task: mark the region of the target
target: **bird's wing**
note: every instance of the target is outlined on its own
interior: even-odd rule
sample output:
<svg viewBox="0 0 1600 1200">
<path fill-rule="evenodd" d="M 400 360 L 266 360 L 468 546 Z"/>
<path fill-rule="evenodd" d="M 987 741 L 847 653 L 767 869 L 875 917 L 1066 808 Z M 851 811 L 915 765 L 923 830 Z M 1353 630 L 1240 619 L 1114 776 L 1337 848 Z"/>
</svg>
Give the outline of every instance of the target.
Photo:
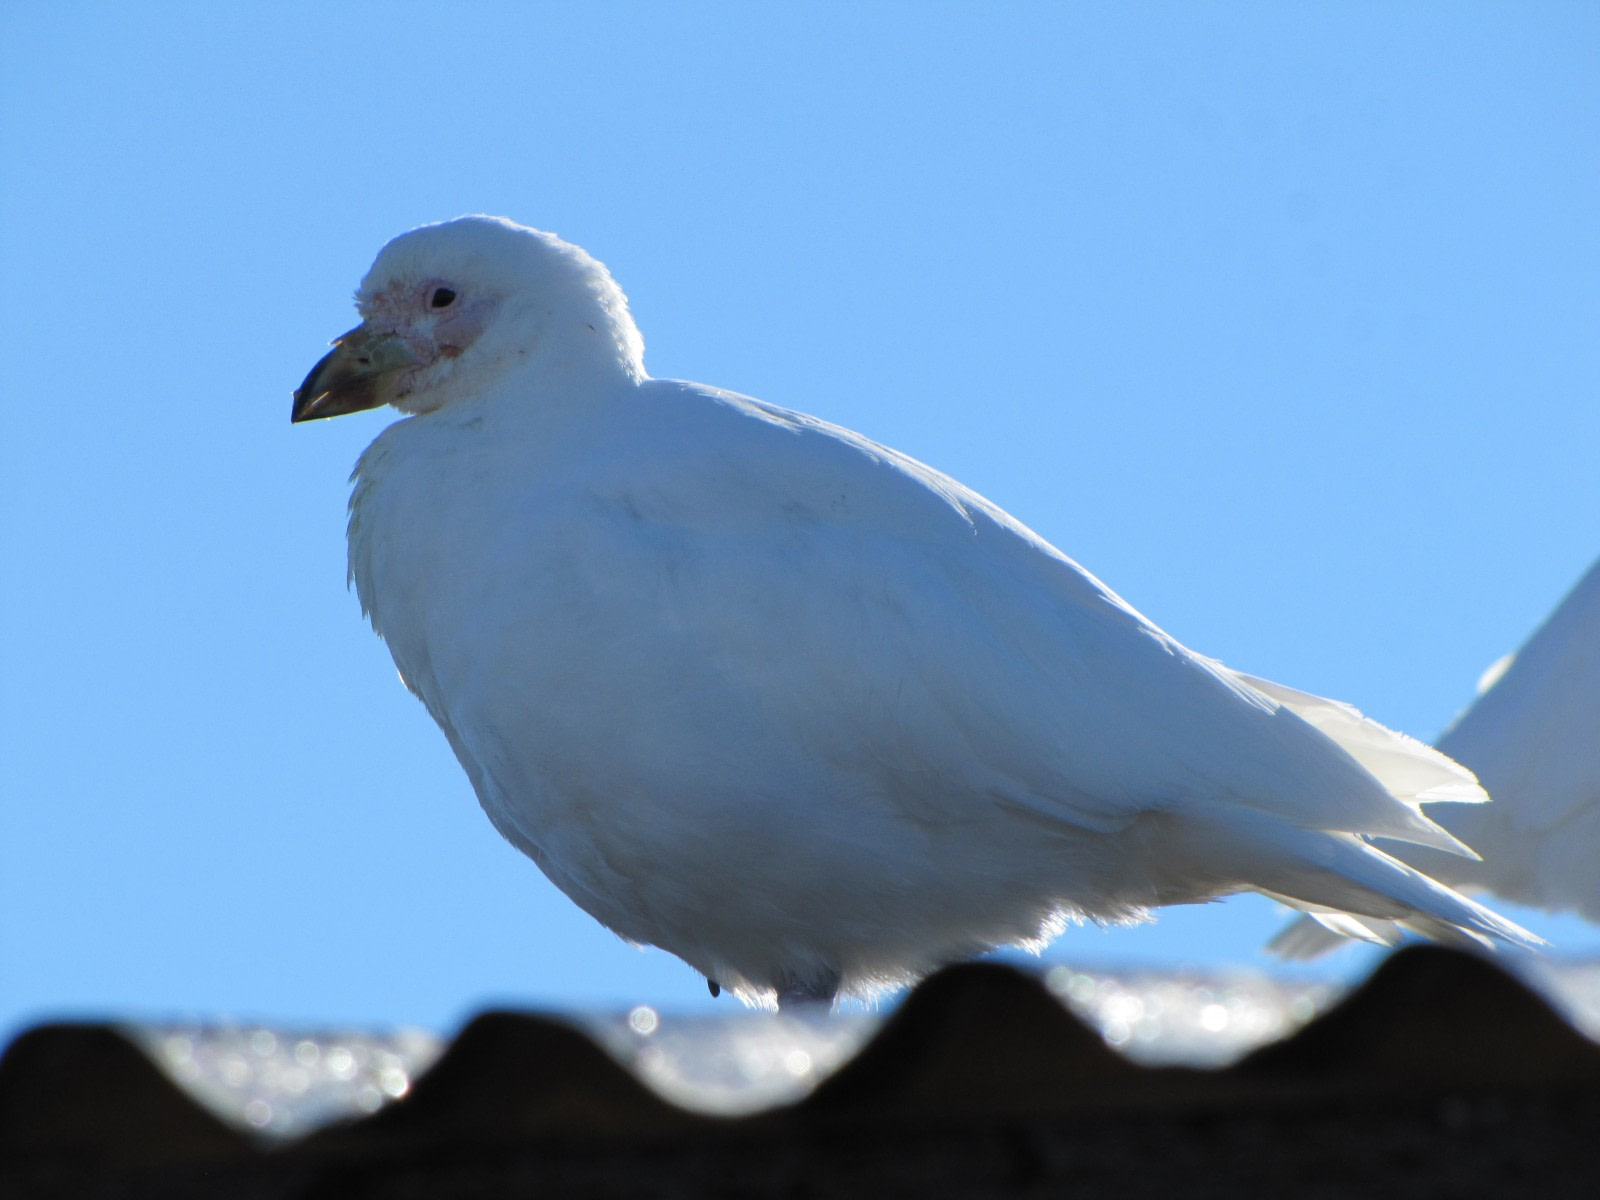
<svg viewBox="0 0 1600 1200">
<path fill-rule="evenodd" d="M 1461 877 L 1464 885 L 1485 888 L 1506 899 L 1553 911 L 1576 910 L 1591 920 L 1600 920 L 1600 875 L 1593 863 L 1600 841 L 1600 565 L 1596 563 L 1516 655 L 1509 666 L 1440 739 L 1439 748 L 1473 767 L 1495 800 L 1486 808 L 1446 811 L 1440 819 L 1483 854 L 1484 863 L 1472 865 Z"/>
<path fill-rule="evenodd" d="M 1445 882 L 1471 890 L 1485 889 L 1504 899 L 1552 911 L 1577 911 L 1591 920 L 1600 920 L 1600 873 L 1594 869 L 1594 851 L 1600 841 L 1600 570 L 1597 562 L 1476 701 L 1439 740 L 1439 750 L 1473 769 L 1494 799 L 1491 805 L 1440 809 L 1437 820 L 1478 852 L 1482 861 L 1450 859 L 1402 848 L 1396 854 Z M 1290 958 L 1311 958 L 1335 948 L 1350 931 L 1302 916 L 1286 926 L 1269 944 L 1270 950 Z"/>
<path fill-rule="evenodd" d="M 1439 802 L 1482 804 L 1490 799 L 1471 771 L 1440 751 L 1363 715 L 1353 706 L 1235 671 L 1236 678 L 1290 709 L 1337 744 L 1381 782 L 1392 796 L 1420 812 L 1421 804 Z M 1450 845 L 1438 847 L 1466 857 L 1479 857 L 1471 848 L 1452 838 Z"/>
<path fill-rule="evenodd" d="M 1600 807 L 1600 563 L 1596 563 L 1520 650 L 1499 677 L 1439 740 L 1440 749 L 1472 766 L 1499 802 L 1477 822 L 1487 829 L 1499 824 L 1512 831 L 1553 832 L 1585 811 Z"/>
<path fill-rule="evenodd" d="M 1380 835 L 1457 850 L 1458 845 L 1415 807 L 1427 789 L 1411 777 L 1441 775 L 1434 753 L 1318 698 L 1242 678 L 1180 646 L 1075 563 L 989 502 L 924 464 L 826 422 L 727 393 L 659 380 L 644 396 L 672 419 L 631 439 L 649 453 L 614 456 L 611 471 L 587 478 L 593 501 L 620 514 L 605 552 L 621 560 L 649 556 L 654 569 L 624 572 L 658 590 L 647 605 L 686 633 L 684 643 L 760 680 L 760 704 L 840 770 L 941 780 L 931 796 L 987 796 L 1045 817 L 1101 830 L 1120 828 L 1142 812 L 1196 802 L 1258 808 L 1301 827 Z M 1400 801 L 1368 769 L 1382 759 L 1384 779 L 1405 777 Z M 1326 737 L 1316 723 L 1360 729 L 1361 737 Z M 1419 752 L 1428 769 L 1409 773 L 1396 766 Z"/>
</svg>

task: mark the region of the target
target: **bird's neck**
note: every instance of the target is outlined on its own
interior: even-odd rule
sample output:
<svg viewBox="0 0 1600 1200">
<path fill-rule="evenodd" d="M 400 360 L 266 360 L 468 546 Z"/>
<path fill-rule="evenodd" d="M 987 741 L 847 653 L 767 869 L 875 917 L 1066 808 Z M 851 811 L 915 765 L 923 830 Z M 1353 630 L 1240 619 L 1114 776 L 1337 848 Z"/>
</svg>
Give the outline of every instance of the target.
<svg viewBox="0 0 1600 1200">
<path fill-rule="evenodd" d="M 469 363 L 466 355 L 448 385 L 453 397 L 445 406 L 396 402 L 396 408 L 413 416 L 449 412 L 453 421 L 487 416 L 540 423 L 607 404 L 610 397 L 630 392 L 648 378 L 636 353 L 630 354 L 627 341 L 601 325 L 579 324 L 574 328 L 546 327 L 527 340 L 501 347 L 486 347 Z"/>
<path fill-rule="evenodd" d="M 511 352 L 493 381 L 486 380 L 471 398 L 451 405 L 452 424 L 484 416 L 508 435 L 518 428 L 540 440 L 556 435 L 558 427 L 605 412 L 620 399 L 635 392 L 646 377 L 641 367 L 628 363 L 616 351 L 592 335 L 586 339 L 566 339 Z"/>
<path fill-rule="evenodd" d="M 642 363 L 642 349 L 635 331 L 618 323 L 608 314 L 595 313 L 587 318 L 579 314 L 542 326 L 532 341 L 509 350 L 504 358 L 518 390 L 535 392 L 548 397 L 565 396 L 601 395 L 621 386 L 636 385 L 648 378 Z"/>
</svg>

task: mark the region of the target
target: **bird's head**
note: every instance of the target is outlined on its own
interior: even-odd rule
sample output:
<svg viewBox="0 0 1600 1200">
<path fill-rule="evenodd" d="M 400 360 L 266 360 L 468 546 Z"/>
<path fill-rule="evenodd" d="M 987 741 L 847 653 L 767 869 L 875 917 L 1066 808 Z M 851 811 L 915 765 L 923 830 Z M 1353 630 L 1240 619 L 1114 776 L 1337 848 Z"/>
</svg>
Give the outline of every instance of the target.
<svg viewBox="0 0 1600 1200">
<path fill-rule="evenodd" d="M 362 324 L 337 338 L 295 393 L 291 421 L 300 422 L 370 409 L 388 403 L 407 413 L 428 412 L 481 393 L 507 372 L 539 363 L 548 368 L 610 368 L 635 379 L 643 378 L 642 343 L 621 291 L 598 260 L 553 235 L 493 217 L 471 216 L 415 229 L 390 241 L 380 252 L 356 293 Z"/>
</svg>

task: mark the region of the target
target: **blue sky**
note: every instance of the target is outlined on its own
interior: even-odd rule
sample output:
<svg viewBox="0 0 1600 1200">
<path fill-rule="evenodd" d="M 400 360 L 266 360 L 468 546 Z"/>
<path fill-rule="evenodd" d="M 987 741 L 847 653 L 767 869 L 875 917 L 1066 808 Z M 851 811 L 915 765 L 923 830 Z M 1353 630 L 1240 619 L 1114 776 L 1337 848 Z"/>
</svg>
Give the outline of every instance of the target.
<svg viewBox="0 0 1600 1200">
<path fill-rule="evenodd" d="M 1036 527 L 1186 643 L 1242 669 L 1353 702 L 1388 723 L 1431 739 L 1469 698 L 1480 671 L 1527 635 L 1596 556 L 1600 377 L 1600 9 L 1588 4 L 1112 5 L 1084 4 L 86 5 L 8 5 L 0 17 L 0 279 L 10 343 L 0 475 L 4 681 L 0 712 L 0 1032 L 46 1016 L 112 1014 L 447 1026 L 483 1003 L 711 1006 L 700 979 L 665 954 L 628 949 L 571 905 L 491 830 L 446 747 L 344 591 L 343 514 L 348 468 L 388 413 L 290 428 L 289 393 L 352 315 L 349 293 L 384 240 L 423 221 L 484 210 L 557 231 L 607 262 L 631 297 L 652 372 L 735 388 L 854 427 L 951 472 Z M 1249 962 L 1278 921 L 1270 904 L 1171 912 L 1153 928 L 1072 932 L 1050 952 L 1055 961 Z M 1571 950 L 1600 941 L 1578 924 L 1528 918 Z"/>
</svg>

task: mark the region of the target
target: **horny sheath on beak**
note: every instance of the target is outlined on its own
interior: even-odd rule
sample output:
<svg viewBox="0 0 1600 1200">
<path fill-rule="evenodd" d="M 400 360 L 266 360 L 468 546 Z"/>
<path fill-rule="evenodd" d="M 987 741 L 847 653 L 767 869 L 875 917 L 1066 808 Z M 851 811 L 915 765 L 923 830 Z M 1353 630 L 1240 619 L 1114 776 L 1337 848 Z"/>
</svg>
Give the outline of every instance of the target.
<svg viewBox="0 0 1600 1200">
<path fill-rule="evenodd" d="M 421 364 L 395 332 L 375 332 L 362 325 L 342 335 L 333 342 L 334 348 L 315 365 L 294 394 L 291 421 L 295 423 L 341 415 L 375 408 L 387 402 L 390 396 L 382 385 L 397 371 Z"/>
</svg>

